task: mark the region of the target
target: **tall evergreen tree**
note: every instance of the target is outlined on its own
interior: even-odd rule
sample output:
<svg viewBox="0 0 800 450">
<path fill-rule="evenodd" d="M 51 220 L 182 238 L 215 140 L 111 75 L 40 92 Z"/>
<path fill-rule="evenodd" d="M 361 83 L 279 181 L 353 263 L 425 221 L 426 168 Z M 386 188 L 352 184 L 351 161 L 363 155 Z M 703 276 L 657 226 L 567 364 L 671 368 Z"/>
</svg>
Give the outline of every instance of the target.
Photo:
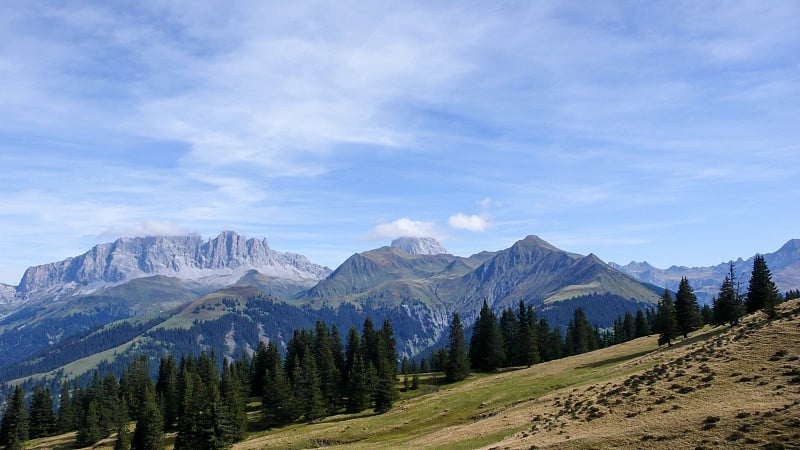
<svg viewBox="0 0 800 450">
<path fill-rule="evenodd" d="M 122 399 L 119 406 L 120 413 L 117 418 L 116 431 L 116 436 L 114 450 L 129 450 L 131 446 L 131 434 L 129 429 L 128 418 L 129 413 L 126 405 L 124 399 Z"/>
<path fill-rule="evenodd" d="M 775 284 L 772 279 L 771 273 L 763 256 L 759 254 L 755 258 L 751 277 L 746 298 L 746 309 L 748 313 L 763 309 L 771 319 L 776 313 L 775 307 L 781 302 L 781 296 Z"/>
<path fill-rule="evenodd" d="M 701 316 L 704 324 L 711 324 L 715 322 L 714 319 L 714 315 L 713 310 L 708 304 L 704 304 L 701 310 Z"/>
<path fill-rule="evenodd" d="M 0 446 L 4 446 L 8 449 L 21 449 L 23 442 L 29 438 L 28 415 L 25 406 L 24 394 L 21 386 L 17 384 L 0 423 Z"/>
<path fill-rule="evenodd" d="M 642 310 L 638 310 L 636 315 L 635 322 L 635 337 L 637 338 L 641 337 L 648 336 L 652 333 L 650 326 Z"/>
<path fill-rule="evenodd" d="M 279 365 L 267 374 L 267 382 L 265 386 L 262 404 L 263 412 L 265 423 L 268 427 L 273 427 L 283 425 L 292 422 L 298 416 L 294 394 L 290 383 L 283 368 Z"/>
<path fill-rule="evenodd" d="M 634 339 L 636 334 L 635 325 L 635 320 L 633 315 L 630 311 L 626 311 L 623 318 L 623 326 L 627 340 L 625 341 Z"/>
<path fill-rule="evenodd" d="M 147 387 L 141 398 L 142 402 L 139 413 L 137 414 L 138 418 L 134 432 L 131 441 L 131 450 L 160 450 L 164 448 L 163 427 L 164 421 L 157 403 L 153 387 Z"/>
<path fill-rule="evenodd" d="M 244 394 L 242 391 L 242 385 L 235 367 L 235 365 L 224 362 L 221 376 L 219 389 L 220 393 L 220 416 L 218 428 L 218 433 L 220 441 L 228 445 L 243 439 L 247 423 Z"/>
<path fill-rule="evenodd" d="M 267 344 L 263 341 L 259 341 L 256 351 L 253 356 L 251 373 L 252 373 L 250 393 L 254 396 L 262 396 L 264 392 L 264 381 L 267 374 Z"/>
<path fill-rule="evenodd" d="M 594 350 L 598 348 L 597 338 L 591 325 L 588 320 L 582 307 L 577 307 L 574 311 L 572 320 L 570 321 L 567 332 L 568 337 L 565 342 L 567 347 L 567 353 L 571 355 L 579 354 Z"/>
<path fill-rule="evenodd" d="M 159 366 L 158 378 L 155 386 L 155 391 L 165 423 L 164 429 L 170 429 L 176 424 L 178 416 L 180 399 L 178 397 L 178 369 L 174 358 L 171 354 L 161 358 Z"/>
<path fill-rule="evenodd" d="M 699 328 L 701 320 L 700 311 L 696 297 L 686 277 L 682 277 L 679 286 L 674 303 L 676 315 L 676 320 L 678 327 L 678 331 L 686 339 L 689 333 Z"/>
<path fill-rule="evenodd" d="M 346 394 L 346 411 L 352 413 L 363 411 L 368 406 L 370 394 L 368 384 L 366 370 L 364 363 L 364 359 L 361 352 L 354 352 L 352 367 L 347 379 Z"/>
<path fill-rule="evenodd" d="M 454 313 L 450 329 L 448 344 L 448 354 L 445 375 L 446 379 L 451 382 L 463 380 L 468 376 L 470 363 L 467 354 L 466 341 L 464 335 L 464 331 L 458 313 Z"/>
<path fill-rule="evenodd" d="M 52 398 L 49 388 L 37 385 L 34 389 L 29 414 L 29 437 L 33 439 L 50 435 L 55 431 L 55 425 L 56 421 L 53 409 Z"/>
<path fill-rule="evenodd" d="M 81 420 L 76 437 L 76 445 L 79 447 L 87 447 L 92 445 L 103 437 L 103 435 L 99 425 L 99 419 L 95 400 L 90 400 L 86 411 Z"/>
<path fill-rule="evenodd" d="M 658 305 L 657 316 L 657 321 L 659 336 L 658 344 L 660 345 L 664 344 L 671 345 L 671 341 L 675 338 L 678 329 L 676 315 L 672 297 L 668 290 L 665 290 L 661 300 Z"/>
<path fill-rule="evenodd" d="M 72 408 L 69 384 L 65 379 L 62 383 L 61 393 L 60 394 L 59 409 L 56 428 L 58 433 L 65 433 L 75 428 L 75 420 L 72 412 Z"/>
<path fill-rule="evenodd" d="M 729 268 L 729 272 L 726 276 L 720 288 L 718 296 L 714 301 L 714 319 L 717 324 L 723 324 L 727 323 L 731 326 L 737 325 L 743 312 L 743 306 L 741 297 L 734 273 L 734 265 L 731 261 Z"/>
<path fill-rule="evenodd" d="M 325 407 L 317 368 L 315 359 L 310 351 L 306 351 L 304 357 L 300 365 L 295 384 L 295 396 L 297 400 L 299 408 L 306 421 L 312 421 L 323 416 L 325 412 Z"/>
<path fill-rule="evenodd" d="M 499 324 L 503 343 L 503 349 L 505 356 L 505 365 L 518 364 L 521 357 L 518 353 L 519 348 L 517 339 L 521 325 L 517 320 L 517 316 L 510 307 L 505 309 L 501 312 Z"/>
<path fill-rule="evenodd" d="M 472 337 L 470 341 L 469 356 L 470 362 L 473 368 L 480 371 L 491 371 L 503 366 L 506 356 L 503 347 L 503 342 L 501 333 L 496 315 L 489 308 L 487 300 L 484 299 L 483 305 L 480 311 L 478 319 L 474 327 Z"/>
<path fill-rule="evenodd" d="M 377 333 L 378 351 L 377 363 L 376 369 L 378 378 L 374 391 L 375 412 L 380 413 L 388 411 L 391 407 L 398 394 L 395 382 L 397 377 L 397 362 L 396 342 L 393 329 L 389 320 L 384 320 L 382 327 Z"/>
</svg>

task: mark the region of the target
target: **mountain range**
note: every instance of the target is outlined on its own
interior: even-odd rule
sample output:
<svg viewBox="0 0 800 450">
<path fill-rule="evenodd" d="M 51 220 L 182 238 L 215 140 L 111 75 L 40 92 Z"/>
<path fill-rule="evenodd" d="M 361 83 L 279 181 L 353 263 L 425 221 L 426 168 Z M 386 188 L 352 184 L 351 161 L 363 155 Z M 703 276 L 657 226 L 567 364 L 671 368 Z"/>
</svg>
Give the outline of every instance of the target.
<svg viewBox="0 0 800 450">
<path fill-rule="evenodd" d="M 608 263 L 613 267 L 641 281 L 670 289 L 676 291 L 682 277 L 687 277 L 699 300 L 703 303 L 710 303 L 712 299 L 718 292 L 723 279 L 729 272 L 729 264 L 734 263 L 734 272 L 741 285 L 741 289 L 745 292 L 751 274 L 755 255 L 745 260 L 740 258 L 708 267 L 696 267 L 672 266 L 667 269 L 656 268 L 646 262 L 637 262 L 633 261 L 625 265 Z M 772 278 L 781 292 L 800 287 L 800 239 L 791 239 L 775 252 L 762 254 L 772 274 Z"/>
<path fill-rule="evenodd" d="M 254 350 L 260 340 L 272 340 L 283 346 L 294 329 L 312 327 L 318 319 L 337 326 L 343 335 L 350 326 L 360 327 L 366 317 L 391 320 L 400 353 L 412 357 L 442 346 L 453 312 L 458 312 L 468 327 L 485 299 L 496 310 L 515 306 L 522 300 L 533 306 L 538 316 L 564 328 L 577 305 L 583 307 L 594 326 L 608 327 L 620 313 L 655 306 L 663 290 L 660 278 L 636 280 L 643 272 L 625 273 L 591 254 L 584 255 L 563 251 L 536 236 L 529 236 L 502 250 L 481 252 L 467 257 L 451 255 L 433 238 L 398 238 L 388 246 L 353 254 L 332 272 L 300 255 L 272 250 L 265 239 L 250 239 L 229 231 L 206 241 L 197 236 L 125 238 L 97 246 L 77 257 L 28 269 L 18 286 L 0 286 L 5 304 L 0 307 L 0 381 L 85 376 L 91 369 L 116 370 L 140 352 L 154 357 L 167 351 L 179 353 L 216 349 L 218 356 L 235 356 Z M 796 252 L 786 251 L 770 258 L 788 275 L 799 259 Z"/>
</svg>

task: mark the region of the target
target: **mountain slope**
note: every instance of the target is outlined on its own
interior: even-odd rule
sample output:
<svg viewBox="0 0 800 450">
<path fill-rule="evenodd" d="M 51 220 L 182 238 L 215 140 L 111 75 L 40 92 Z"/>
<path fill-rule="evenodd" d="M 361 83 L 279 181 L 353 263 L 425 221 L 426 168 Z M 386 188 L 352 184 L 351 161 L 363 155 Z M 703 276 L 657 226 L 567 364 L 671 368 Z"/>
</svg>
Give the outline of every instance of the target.
<svg viewBox="0 0 800 450">
<path fill-rule="evenodd" d="M 667 269 L 657 268 L 646 262 L 632 262 L 624 266 L 613 263 L 609 264 L 639 280 L 676 291 L 682 277 L 687 277 L 699 300 L 703 303 L 710 303 L 712 297 L 716 295 L 723 280 L 729 270 L 729 263 L 725 262 L 715 266 L 699 267 L 672 266 Z M 774 252 L 763 254 L 773 276 L 773 280 L 782 292 L 800 288 L 800 239 L 793 239 L 786 242 L 781 248 Z M 754 255 L 746 260 L 740 258 L 733 262 L 735 266 L 735 273 L 742 284 L 742 288 L 746 289 L 753 266 Z"/>
</svg>

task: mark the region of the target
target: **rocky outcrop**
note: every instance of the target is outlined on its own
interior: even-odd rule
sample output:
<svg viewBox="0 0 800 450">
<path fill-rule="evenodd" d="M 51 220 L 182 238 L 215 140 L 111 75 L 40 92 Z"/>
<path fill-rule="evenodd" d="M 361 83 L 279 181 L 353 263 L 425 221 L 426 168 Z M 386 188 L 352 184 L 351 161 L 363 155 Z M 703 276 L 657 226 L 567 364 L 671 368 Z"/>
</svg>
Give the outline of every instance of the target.
<svg viewBox="0 0 800 450">
<path fill-rule="evenodd" d="M 312 263 L 305 257 L 299 254 L 279 252 L 271 249 L 266 239 L 250 239 L 227 230 L 215 238 L 205 241 L 198 235 L 181 236 L 121 238 L 111 243 L 97 245 L 82 255 L 62 261 L 29 268 L 24 274 L 17 291 L 17 296 L 25 299 L 40 296 L 58 296 L 76 293 L 87 293 L 137 278 L 155 275 L 174 277 L 213 287 L 220 287 L 233 284 L 251 269 L 267 276 L 310 286 L 329 275 L 330 269 Z"/>
<path fill-rule="evenodd" d="M 410 254 L 419 255 L 428 255 L 449 254 L 447 250 L 443 247 L 440 244 L 436 239 L 428 237 L 402 237 L 392 240 L 391 247 L 403 250 Z"/>
<path fill-rule="evenodd" d="M 0 283 L 0 305 L 10 303 L 14 301 L 16 296 L 16 287 Z"/>
</svg>

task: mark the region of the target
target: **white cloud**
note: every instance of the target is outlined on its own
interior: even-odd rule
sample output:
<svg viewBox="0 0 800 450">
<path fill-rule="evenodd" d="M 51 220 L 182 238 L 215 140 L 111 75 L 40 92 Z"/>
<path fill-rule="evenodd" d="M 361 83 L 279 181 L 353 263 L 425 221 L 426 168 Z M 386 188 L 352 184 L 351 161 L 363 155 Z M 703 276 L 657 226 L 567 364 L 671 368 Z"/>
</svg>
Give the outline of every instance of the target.
<svg viewBox="0 0 800 450">
<path fill-rule="evenodd" d="M 491 224 L 489 222 L 485 217 L 477 215 L 466 215 L 462 213 L 458 213 L 449 217 L 448 222 L 451 227 L 458 229 L 463 229 L 476 232 L 481 232 L 487 230 Z"/>
<path fill-rule="evenodd" d="M 378 240 L 393 239 L 399 237 L 431 237 L 440 238 L 441 236 L 433 222 L 414 221 L 408 218 L 401 218 L 389 223 L 385 223 L 375 226 L 370 232 L 365 235 L 363 239 L 368 240 Z"/>
<path fill-rule="evenodd" d="M 115 239 L 121 237 L 135 237 L 158 236 L 180 236 L 190 234 L 185 229 L 173 223 L 150 220 L 136 224 L 115 228 L 108 229 L 99 234 L 99 237 L 107 239 Z"/>
</svg>

